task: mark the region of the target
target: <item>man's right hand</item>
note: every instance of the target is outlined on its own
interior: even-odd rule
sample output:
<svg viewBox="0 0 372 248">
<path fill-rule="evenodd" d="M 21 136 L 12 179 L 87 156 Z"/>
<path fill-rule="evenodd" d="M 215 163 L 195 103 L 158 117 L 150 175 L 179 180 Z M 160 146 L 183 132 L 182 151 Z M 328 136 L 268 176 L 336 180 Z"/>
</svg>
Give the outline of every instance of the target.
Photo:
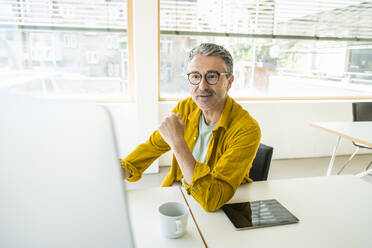
<svg viewBox="0 0 372 248">
<path fill-rule="evenodd" d="M 124 178 L 122 179 L 126 180 L 132 175 L 126 170 L 127 169 L 122 168 L 123 172 L 123 176 Z"/>
</svg>

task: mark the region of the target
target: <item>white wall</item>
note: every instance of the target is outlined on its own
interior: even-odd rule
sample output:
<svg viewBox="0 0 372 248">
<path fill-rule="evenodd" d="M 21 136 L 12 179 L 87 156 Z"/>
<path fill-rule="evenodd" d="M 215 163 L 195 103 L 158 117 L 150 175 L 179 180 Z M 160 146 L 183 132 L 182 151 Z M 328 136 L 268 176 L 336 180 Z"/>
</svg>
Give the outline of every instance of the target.
<svg viewBox="0 0 372 248">
<path fill-rule="evenodd" d="M 317 121 L 351 121 L 352 117 L 351 102 L 341 101 L 336 102 L 334 101 L 325 102 L 313 101 L 285 101 L 273 102 L 239 102 L 259 123 L 262 131 L 262 138 L 261 142 L 274 147 L 273 159 L 297 158 L 330 156 L 333 148 L 337 140 L 337 136 L 316 128 L 310 126 L 308 122 Z M 137 145 L 145 141 L 148 137 L 139 138 L 140 128 L 138 121 L 137 107 L 135 103 L 127 104 L 113 104 L 107 105 L 113 115 L 118 139 L 120 156 L 124 157 L 130 153 Z M 176 104 L 176 102 L 161 102 L 156 104 L 159 115 L 157 123 L 150 126 L 151 131 L 156 130 L 160 121 L 167 115 Z M 354 147 L 351 142 L 345 139 L 341 139 L 337 154 L 350 154 L 354 151 Z M 159 159 L 160 166 L 169 166 L 171 162 L 171 153 L 169 152 Z M 148 112 L 139 113 L 144 118 L 148 117 Z M 361 149 L 360 153 L 366 153 L 370 151 Z"/>
<path fill-rule="evenodd" d="M 144 141 L 139 139 L 138 117 L 137 112 L 137 107 L 135 103 L 127 103 L 123 104 L 104 104 L 110 112 L 113 118 L 115 132 L 117 136 L 119 155 L 122 158 L 126 157 L 139 143 Z"/>
<path fill-rule="evenodd" d="M 317 121 L 351 121 L 352 117 L 351 102 L 339 101 L 320 102 L 318 101 L 270 101 L 266 102 L 238 102 L 259 122 L 262 133 L 262 138 L 261 142 L 274 147 L 273 159 L 294 158 L 312 157 L 331 156 L 333 148 L 337 140 L 337 136 L 316 128 L 310 126 L 308 122 Z M 340 145 L 337 151 L 337 155 L 344 154 L 351 154 L 355 149 L 349 140 L 341 139 Z M 175 103 L 159 103 L 159 109 L 160 121 L 175 105 Z M 160 158 L 160 166 L 170 164 L 170 160 L 171 154 L 169 153 Z M 369 151 L 361 151 L 360 153 L 367 152 Z"/>
</svg>

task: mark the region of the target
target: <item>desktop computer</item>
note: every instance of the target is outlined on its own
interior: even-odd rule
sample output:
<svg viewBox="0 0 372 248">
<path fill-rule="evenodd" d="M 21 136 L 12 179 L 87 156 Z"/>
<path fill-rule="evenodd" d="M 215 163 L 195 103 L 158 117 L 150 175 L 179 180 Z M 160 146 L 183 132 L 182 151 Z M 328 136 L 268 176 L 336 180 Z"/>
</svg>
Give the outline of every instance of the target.
<svg viewBox="0 0 372 248">
<path fill-rule="evenodd" d="M 133 247 L 134 243 L 131 228 L 114 130 L 110 114 L 104 107 L 92 104 L 62 100 L 47 100 L 0 91 L 0 247 L 14 248 L 19 247 L 91 247 Z"/>
</svg>

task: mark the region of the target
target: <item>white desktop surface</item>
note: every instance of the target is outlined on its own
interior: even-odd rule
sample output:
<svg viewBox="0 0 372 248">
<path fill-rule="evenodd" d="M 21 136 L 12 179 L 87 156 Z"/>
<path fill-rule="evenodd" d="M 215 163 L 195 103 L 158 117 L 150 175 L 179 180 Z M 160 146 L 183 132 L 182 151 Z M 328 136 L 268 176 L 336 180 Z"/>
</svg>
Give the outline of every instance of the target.
<svg viewBox="0 0 372 248">
<path fill-rule="evenodd" d="M 195 224 L 190 213 L 189 216 L 186 234 L 182 237 L 177 239 L 168 239 L 162 236 L 160 228 L 158 208 L 163 203 L 171 201 L 185 202 L 179 187 L 161 187 L 157 188 L 153 188 L 140 190 L 128 190 L 127 193 L 129 205 L 129 210 L 136 247 L 157 247 L 166 248 L 183 247 L 187 248 L 194 247 L 205 247 L 198 232 Z"/>
<path fill-rule="evenodd" d="M 313 126 L 319 128 L 342 137 L 367 146 L 372 146 L 372 121 L 359 121 L 357 122 L 314 122 L 309 124 Z"/>
<path fill-rule="evenodd" d="M 211 212 L 205 212 L 196 201 L 182 189 L 208 247 L 277 247 L 346 247 L 372 247 L 372 185 L 352 175 L 342 176 L 320 177 L 257 182 L 240 186 L 230 202 L 237 202 L 267 199 L 276 199 L 298 218 L 300 222 L 296 224 L 237 231 L 222 210 Z"/>
</svg>

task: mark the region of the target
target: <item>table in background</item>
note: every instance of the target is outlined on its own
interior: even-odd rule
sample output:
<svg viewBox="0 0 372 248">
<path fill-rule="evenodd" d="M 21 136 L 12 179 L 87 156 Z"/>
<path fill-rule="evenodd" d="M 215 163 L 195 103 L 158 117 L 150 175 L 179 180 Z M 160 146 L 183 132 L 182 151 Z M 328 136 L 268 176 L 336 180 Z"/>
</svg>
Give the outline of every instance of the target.
<svg viewBox="0 0 372 248">
<path fill-rule="evenodd" d="M 352 175 L 279 180 L 264 181 L 241 185 L 229 203 L 270 199 L 276 199 L 299 219 L 300 223 L 270 227 L 237 231 L 222 210 L 211 212 L 204 211 L 196 201 L 182 189 L 188 203 L 208 247 L 255 247 L 259 248 L 266 247 L 312 247 L 346 247 L 372 247 L 372 185 Z"/>
<path fill-rule="evenodd" d="M 312 126 L 318 128 L 337 135 L 338 137 L 336 145 L 334 147 L 331 159 L 328 168 L 326 176 L 330 176 L 332 170 L 337 149 L 339 145 L 341 137 L 342 137 L 360 144 L 367 146 L 372 147 L 372 122 L 368 121 L 358 122 L 314 122 L 309 124 Z M 363 176 L 369 173 L 368 172 L 364 172 L 358 175 Z"/>
<path fill-rule="evenodd" d="M 129 190 L 127 191 L 129 211 L 135 243 L 137 247 L 157 247 L 166 248 L 183 247 L 187 248 L 194 247 L 204 247 L 204 244 L 190 213 L 189 216 L 186 234 L 182 237 L 177 239 L 168 239 L 162 236 L 160 228 L 158 208 L 162 203 L 171 201 L 182 202 L 186 203 L 179 187 L 158 187 L 154 188 L 139 190 Z"/>
</svg>

